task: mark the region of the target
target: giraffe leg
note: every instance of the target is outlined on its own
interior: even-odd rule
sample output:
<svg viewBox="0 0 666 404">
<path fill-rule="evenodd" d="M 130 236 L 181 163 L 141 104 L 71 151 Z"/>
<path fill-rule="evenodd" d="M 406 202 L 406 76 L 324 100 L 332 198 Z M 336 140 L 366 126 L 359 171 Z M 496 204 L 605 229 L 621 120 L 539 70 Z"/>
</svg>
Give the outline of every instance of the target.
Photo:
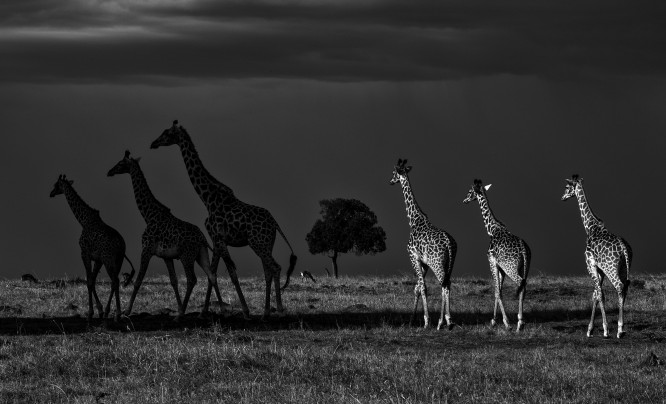
<svg viewBox="0 0 666 404">
<path fill-rule="evenodd" d="M 421 284 L 423 275 L 421 266 L 419 261 L 417 255 L 410 251 L 410 259 L 413 268 L 415 272 L 416 280 L 414 290 L 414 301 L 412 314 L 410 318 L 409 324 L 410 328 L 414 322 L 418 310 L 418 306 L 421 296 Z"/>
<path fill-rule="evenodd" d="M 237 274 L 236 273 L 236 268 L 234 263 L 230 256 L 230 255 L 226 246 L 222 245 L 220 248 L 220 255 L 225 263 L 231 280 L 237 292 L 242 309 L 243 315 L 246 320 L 250 319 L 248 307 L 241 289 Z"/>
<path fill-rule="evenodd" d="M 174 290 L 174 292 L 178 307 L 178 314 L 175 319 L 177 322 L 184 314 L 184 309 L 182 301 L 179 294 L 178 285 L 178 281 L 174 265 L 172 259 L 166 259 L 165 257 L 164 261 L 167 267 L 171 285 Z"/>
<path fill-rule="evenodd" d="M 111 286 L 112 290 L 111 295 L 112 297 L 115 293 L 116 299 L 116 308 L 114 318 L 115 323 L 120 321 L 120 316 L 121 310 L 119 292 L 119 287 L 120 283 L 118 278 L 117 276 L 111 279 Z M 110 307 L 106 310 L 110 311 Z M 109 302 L 110 304 L 111 300 L 110 298 Z M 108 311 L 107 314 L 108 316 Z"/>
<path fill-rule="evenodd" d="M 117 298 L 117 302 L 119 302 L 119 294 L 116 294 L 116 290 L 114 286 L 114 279 L 117 280 L 122 264 L 122 255 L 119 260 L 117 259 L 114 261 L 113 259 L 107 260 L 104 264 L 107 273 L 111 281 L 111 291 L 104 312 L 104 318 L 108 318 L 110 311 L 111 304 L 115 294 Z M 113 320 L 117 322 L 119 318 L 119 310 L 116 311 L 116 316 Z"/>
<path fill-rule="evenodd" d="M 124 261 L 124 252 L 123 256 L 119 257 L 116 265 L 114 269 L 110 274 L 112 283 L 112 290 L 115 290 L 116 300 L 116 308 L 114 318 L 115 323 L 120 321 L 121 311 L 120 295 L 119 290 L 120 284 L 119 275 L 121 271 L 122 265 Z"/>
<path fill-rule="evenodd" d="M 594 290 L 592 296 L 592 310 L 591 315 L 590 322 L 588 326 L 587 337 L 591 337 L 593 333 L 594 324 L 596 308 L 597 304 L 601 298 L 601 286 L 598 274 L 596 268 L 596 263 L 592 253 L 586 250 L 586 262 L 588 271 L 592 279 L 594 286 Z"/>
<path fill-rule="evenodd" d="M 493 317 L 491 321 L 491 326 L 496 326 L 497 307 L 499 307 L 501 311 L 505 328 L 510 328 L 510 326 L 501 298 L 504 279 L 504 273 L 502 272 L 497 264 L 495 257 L 488 253 L 488 257 L 491 271 L 493 275 L 495 286 L 495 304 L 493 313 Z"/>
<path fill-rule="evenodd" d="M 91 281 L 92 282 L 91 286 L 93 298 L 95 299 L 95 303 L 100 320 L 104 317 L 103 307 L 96 291 L 96 279 L 99 273 L 102 266 L 103 265 L 101 261 L 94 261 L 94 264 L 92 272 Z"/>
<path fill-rule="evenodd" d="M 599 305 L 602 316 L 602 320 L 603 328 L 604 338 L 608 338 L 608 328 L 607 319 L 605 311 L 605 295 L 603 291 L 603 287 L 602 286 L 604 278 L 603 274 L 600 273 L 599 278 L 599 287 L 598 291 L 599 295 Z"/>
<path fill-rule="evenodd" d="M 279 316 L 284 316 L 285 310 L 283 306 L 281 294 L 282 292 L 280 288 L 280 280 L 281 268 L 279 264 L 273 260 L 275 264 L 273 271 L 273 279 L 274 285 L 277 310 Z"/>
<path fill-rule="evenodd" d="M 206 312 L 208 312 L 211 292 L 211 288 L 214 288 L 220 307 L 222 307 L 223 301 L 219 290 L 216 273 L 212 271 L 211 266 L 209 262 L 208 255 L 208 251 L 206 247 L 202 246 L 199 254 L 197 258 L 197 262 L 199 266 L 203 269 L 207 277 L 208 281 L 208 286 L 205 300 L 204 307 L 199 317 L 203 317 Z M 217 259 L 219 263 L 219 255 Z"/>
<path fill-rule="evenodd" d="M 617 291 L 618 295 L 618 325 L 617 338 L 621 338 L 624 334 L 623 325 L 623 309 L 625 302 L 629 284 L 629 280 L 627 278 L 627 272 L 626 263 L 620 262 L 620 266 L 624 265 L 624 267 L 619 267 L 618 272 L 619 277 L 617 282 L 614 282 L 614 285 Z"/>
<path fill-rule="evenodd" d="M 265 299 L 264 312 L 261 318 L 261 321 L 265 321 L 270 314 L 270 297 L 273 278 L 273 273 L 265 268 L 264 272 L 265 276 Z"/>
<path fill-rule="evenodd" d="M 145 248 L 144 248 L 141 255 L 141 264 L 140 269 L 135 280 L 132 294 L 128 303 L 127 307 L 124 312 L 124 315 L 129 316 L 131 313 L 134 301 L 141 285 L 148 267 L 148 265 L 152 257 L 152 253 L 151 253 Z"/>
<path fill-rule="evenodd" d="M 439 330 L 446 320 L 447 327 L 450 331 L 453 327 L 453 323 L 451 319 L 450 310 L 450 285 L 442 286 L 442 303 L 440 319 L 438 323 L 437 329 Z"/>
<path fill-rule="evenodd" d="M 104 318 L 108 318 L 110 311 L 111 304 L 113 300 L 113 298 L 115 294 L 115 290 L 113 284 L 113 278 L 111 278 L 112 285 L 111 286 L 111 291 L 104 310 Z"/>
<path fill-rule="evenodd" d="M 445 320 L 450 331 L 453 327 L 453 324 L 451 320 L 450 309 L 450 278 L 449 274 L 445 274 L 441 285 L 442 289 L 442 297 L 441 306 L 440 317 L 437 328 L 439 331 Z"/>
<path fill-rule="evenodd" d="M 427 328 L 429 325 L 429 313 L 427 301 L 427 288 L 426 284 L 425 279 L 422 279 L 421 288 L 421 298 L 422 298 L 424 314 L 423 313 L 424 319 L 424 328 Z"/>
<path fill-rule="evenodd" d="M 500 282 L 499 283 L 498 300 L 500 309 L 502 314 L 503 320 L 504 325 L 506 329 L 510 329 L 511 327 L 503 305 L 502 296 L 502 291 L 504 279 L 505 275 L 499 269 L 499 278 Z"/>
<path fill-rule="evenodd" d="M 197 278 L 194 269 L 194 257 L 191 257 L 184 260 L 181 257 L 181 262 L 183 265 L 186 277 L 186 282 L 187 282 L 185 295 L 183 299 L 183 313 L 185 313 L 187 308 L 188 303 L 191 296 L 192 291 L 197 282 Z"/>
<path fill-rule="evenodd" d="M 278 268 L 273 275 L 273 279 L 276 296 L 276 303 L 278 315 L 281 317 L 285 315 L 285 310 L 282 301 L 280 286 L 280 276 L 281 268 Z"/>
<path fill-rule="evenodd" d="M 625 334 L 623 330 L 623 309 L 625 298 L 625 293 L 620 292 L 619 294 L 618 292 L 618 324 L 617 339 L 621 338 Z"/>
<path fill-rule="evenodd" d="M 276 308 L 279 316 L 284 316 L 284 310 L 282 302 L 280 284 L 280 277 L 281 267 L 272 256 L 270 252 L 271 248 L 259 248 L 251 246 L 253 250 L 261 260 L 265 276 L 266 285 L 265 294 L 265 304 L 264 313 L 262 317 L 262 322 L 270 313 L 270 297 L 272 284 L 274 283 L 275 289 Z"/>
<path fill-rule="evenodd" d="M 526 286 L 522 286 L 522 289 L 521 289 L 519 293 L 518 314 L 518 322 L 516 332 L 520 331 L 524 325 L 523 316 L 523 304 L 524 298 L 526 291 Z M 517 287 L 521 287 L 520 285 L 521 285 L 523 281 L 521 279 L 519 286 Z"/>
<path fill-rule="evenodd" d="M 418 309 L 418 305 L 420 300 L 421 288 L 420 284 L 417 282 L 414 289 L 414 299 L 413 310 L 412 314 L 410 318 L 409 326 L 411 327 L 415 319 Z"/>
<path fill-rule="evenodd" d="M 625 280 L 625 284 L 621 284 L 621 288 L 618 292 L 618 325 L 617 338 L 621 338 L 625 334 L 623 328 L 623 309 L 626 297 L 628 286 Z"/>
<path fill-rule="evenodd" d="M 91 258 L 85 253 L 82 252 L 82 258 L 83 262 L 86 272 L 86 280 L 88 295 L 88 305 L 89 307 L 87 315 L 87 320 L 90 321 L 94 315 L 93 298 L 94 296 L 96 299 L 96 293 L 94 293 L 94 284 L 95 280 L 93 275 L 94 273 L 91 262 Z M 97 298 L 97 303 L 101 306 L 101 305 Z M 95 266 L 97 266 L 97 262 L 95 262 Z"/>
<path fill-rule="evenodd" d="M 212 276 L 215 280 L 215 284 L 217 284 L 217 271 L 220 257 L 221 256 L 214 251 L 210 263 L 210 271 Z M 211 278 L 209 276 L 209 283 L 207 289 L 205 301 L 208 302 L 210 301 L 211 291 L 212 291 L 211 282 L 210 283 Z M 222 301 L 220 296 L 218 296 L 218 302 L 222 308 Z M 215 292 L 219 294 L 219 289 Z M 206 256 L 208 253 L 206 249 Z M 201 261 L 199 264 L 201 265 Z"/>
</svg>

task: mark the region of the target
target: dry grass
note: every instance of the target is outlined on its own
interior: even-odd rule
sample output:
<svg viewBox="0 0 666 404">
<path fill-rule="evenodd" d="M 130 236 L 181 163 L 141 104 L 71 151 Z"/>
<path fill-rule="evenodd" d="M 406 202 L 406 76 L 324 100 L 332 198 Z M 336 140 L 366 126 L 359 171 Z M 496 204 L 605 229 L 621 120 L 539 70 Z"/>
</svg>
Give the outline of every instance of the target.
<svg viewBox="0 0 666 404">
<path fill-rule="evenodd" d="M 626 338 L 600 338 L 600 315 L 595 338 L 585 338 L 590 306 L 591 285 L 589 279 L 535 276 L 529 281 L 526 305 L 526 329 L 521 334 L 489 326 L 493 298 L 489 279 L 453 279 L 452 312 L 457 326 L 451 332 L 407 326 L 412 302 L 413 279 L 407 276 L 379 278 L 318 279 L 317 284 L 295 280 L 284 295 L 288 316 L 267 321 L 243 320 L 230 283 L 221 279 L 223 298 L 232 303 L 232 309 L 202 320 L 196 318 L 204 295 L 204 282 L 197 286 L 185 320 L 177 324 L 168 310 L 176 309 L 172 290 L 166 278 L 152 279 L 138 296 L 134 315 L 118 324 L 86 321 L 87 297 L 85 285 L 71 282 L 62 287 L 49 283 L 30 285 L 17 281 L 0 282 L 0 402 L 134 402 L 149 403 L 188 402 L 320 402 L 333 403 L 366 402 L 663 402 L 666 398 L 666 347 L 666 277 L 638 276 L 630 288 L 626 313 Z M 264 281 L 246 278 L 241 282 L 253 315 L 262 314 Z M 607 307 L 611 335 L 617 327 L 616 295 L 607 288 Z M 516 301 L 511 297 L 516 285 L 506 284 L 505 305 L 515 325 Z M 438 319 L 439 291 L 435 284 L 429 284 L 431 317 Z M 102 283 L 98 289 L 102 300 L 108 295 L 108 284 Z M 123 305 L 128 301 L 130 288 L 122 291 Z"/>
</svg>

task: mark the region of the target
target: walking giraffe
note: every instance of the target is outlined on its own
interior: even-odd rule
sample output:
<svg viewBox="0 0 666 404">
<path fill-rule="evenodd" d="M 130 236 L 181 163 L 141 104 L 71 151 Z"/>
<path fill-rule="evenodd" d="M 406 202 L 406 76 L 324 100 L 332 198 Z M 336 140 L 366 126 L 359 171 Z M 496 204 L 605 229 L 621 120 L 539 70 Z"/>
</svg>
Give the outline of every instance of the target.
<svg viewBox="0 0 666 404">
<path fill-rule="evenodd" d="M 411 188 L 408 173 L 412 167 L 406 166 L 407 160 L 399 159 L 394 169 L 390 185 L 400 182 L 404 196 L 409 225 L 411 230 L 407 247 L 417 280 L 414 291 L 415 296 L 413 313 L 410 319 L 411 326 L 418 310 L 419 298 L 423 299 L 424 321 L 424 328 L 429 327 L 429 319 L 426 284 L 424 279 L 428 269 L 432 269 L 442 289 L 441 313 L 437 328 L 439 331 L 445 319 L 449 330 L 453 327 L 450 312 L 450 280 L 457 249 L 457 244 L 451 235 L 431 224 L 426 215 L 418 206 Z"/>
<path fill-rule="evenodd" d="M 531 250 L 525 241 L 509 232 L 505 225 L 495 217 L 489 205 L 485 191 L 491 188 L 491 183 L 484 187 L 481 180 L 476 179 L 463 202 L 466 204 L 474 200 L 478 200 L 487 233 L 490 237 L 490 243 L 487 255 L 495 287 L 495 301 L 493 315 L 491 322 L 492 327 L 496 325 L 497 307 L 500 307 L 505 327 L 509 330 L 510 326 L 502 301 L 502 287 L 506 275 L 519 285 L 515 294 L 519 297 L 518 310 L 518 322 L 516 331 L 520 331 L 524 324 L 523 317 L 523 303 L 531 258 Z"/>
<path fill-rule="evenodd" d="M 179 219 L 172 215 L 169 209 L 155 198 L 150 189 L 139 165 L 139 159 L 130 158 L 130 152 L 126 151 L 124 157 L 108 172 L 108 176 L 112 176 L 125 173 L 130 174 L 137 206 L 147 225 L 142 236 L 142 243 L 141 264 L 129 303 L 125 311 L 126 316 L 130 314 L 136 296 L 146 272 L 150 260 L 154 254 L 163 259 L 166 265 L 178 306 L 177 320 L 184 315 L 193 288 L 197 280 L 194 271 L 194 261 L 198 263 L 207 275 L 209 288 L 201 314 L 202 316 L 208 311 L 211 285 L 215 290 L 218 302 L 222 304 L 216 276 L 210 269 L 208 250 L 208 245 L 204 236 L 200 229 L 194 225 Z M 187 281 L 186 292 L 182 302 L 178 290 L 178 281 L 173 263 L 173 259 L 179 259 L 183 265 Z"/>
<path fill-rule="evenodd" d="M 571 179 L 566 179 L 567 183 L 564 194 L 561 199 L 566 200 L 574 196 L 577 198 L 584 228 L 587 234 L 585 254 L 587 269 L 594 283 L 594 291 L 592 297 L 592 311 L 587 333 L 588 338 L 592 335 L 596 308 L 598 303 L 602 314 L 604 337 L 608 337 L 608 326 L 604 307 L 605 297 L 603 292 L 602 285 L 605 276 L 609 278 L 618 295 L 618 325 L 617 338 L 624 336 L 623 325 L 623 308 L 628 288 L 630 283 L 629 274 L 633 254 L 630 245 L 624 239 L 609 232 L 602 221 L 594 215 L 587 201 L 583 187 L 583 179 L 574 174 Z"/>
<path fill-rule="evenodd" d="M 79 241 L 81 255 L 86 272 L 89 307 L 87 318 L 89 322 L 94 314 L 93 303 L 94 297 L 100 318 L 107 318 L 110 311 L 110 306 L 114 295 L 116 296 L 116 310 L 114 318 L 116 322 L 120 320 L 119 274 L 125 258 L 135 270 L 125 253 L 126 245 L 120 233 L 102 221 L 98 210 L 91 208 L 78 194 L 72 186 L 73 181 L 67 179 L 65 175 L 60 175 L 49 195 L 53 197 L 63 193 L 74 215 L 83 228 Z M 96 278 L 103 264 L 111 280 L 111 292 L 104 313 L 102 311 L 102 307 L 95 289 Z"/>
<path fill-rule="evenodd" d="M 214 249 L 211 267 L 215 274 L 220 257 L 225 263 L 231 280 L 239 297 L 244 317 L 249 320 L 249 311 L 240 286 L 235 265 L 228 251 L 228 246 L 237 247 L 249 246 L 262 261 L 266 284 L 263 320 L 270 314 L 271 281 L 275 286 L 275 297 L 278 314 L 284 314 L 280 286 L 280 266 L 273 257 L 272 253 L 277 231 L 282 237 L 291 251 L 290 262 L 284 287 L 288 285 L 290 276 L 294 269 L 297 259 L 285 235 L 269 211 L 264 208 L 247 204 L 236 198 L 232 189 L 220 182 L 210 174 L 203 164 L 188 133 L 176 120 L 170 128 L 166 129 L 151 145 L 151 149 L 177 144 L 179 146 L 190 179 L 198 195 L 207 208 L 209 215 L 205 222 L 206 228 L 213 242 Z"/>
</svg>

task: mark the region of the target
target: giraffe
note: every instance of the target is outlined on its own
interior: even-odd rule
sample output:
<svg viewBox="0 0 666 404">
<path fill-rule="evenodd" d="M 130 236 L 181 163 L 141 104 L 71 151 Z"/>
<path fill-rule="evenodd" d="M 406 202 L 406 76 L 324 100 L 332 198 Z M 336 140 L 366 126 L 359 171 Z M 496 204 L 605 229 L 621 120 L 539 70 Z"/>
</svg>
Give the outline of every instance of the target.
<svg viewBox="0 0 666 404">
<path fill-rule="evenodd" d="M 201 315 L 202 317 L 208 310 L 211 286 L 214 287 L 219 304 L 222 304 L 216 276 L 210 269 L 207 241 L 199 228 L 172 215 L 169 209 L 155 198 L 150 189 L 137 159 L 130 157 L 130 152 L 126 151 L 124 156 L 114 167 L 110 169 L 107 175 L 112 176 L 119 174 L 130 174 L 135 197 L 138 208 L 147 225 L 142 236 L 142 243 L 141 264 L 129 303 L 125 311 L 125 316 L 130 314 L 136 296 L 145 275 L 150 260 L 154 255 L 163 259 L 166 265 L 178 306 L 177 321 L 184 315 L 193 288 L 197 281 L 194 269 L 195 260 L 208 276 L 209 288 Z M 178 281 L 173 263 L 173 259 L 179 259 L 184 267 L 187 283 L 186 292 L 182 301 L 178 289 Z"/>
<path fill-rule="evenodd" d="M 94 298 L 100 318 L 107 318 L 109 313 L 112 300 L 114 295 L 116 296 L 116 310 L 114 319 L 117 323 L 120 319 L 119 275 L 124 258 L 134 268 L 131 262 L 125 253 L 126 246 L 124 240 L 118 231 L 106 224 L 101 218 L 98 210 L 92 208 L 81 198 L 72 186 L 73 181 L 67 179 L 65 175 L 60 175 L 55 183 L 50 195 L 51 199 L 60 193 L 64 195 L 75 217 L 82 227 L 82 231 L 79 241 L 81 256 L 86 272 L 89 306 L 87 317 L 89 322 L 94 314 L 93 303 Z M 102 307 L 95 288 L 96 278 L 103 264 L 111 280 L 111 292 L 104 313 L 102 313 Z"/>
<path fill-rule="evenodd" d="M 504 277 L 507 276 L 519 285 L 515 294 L 519 297 L 518 310 L 518 322 L 516 331 L 520 331 L 524 324 L 523 315 L 523 304 L 531 258 L 531 250 L 525 241 L 509 232 L 505 225 L 495 217 L 488 203 L 486 192 L 492 185 L 483 186 L 481 180 L 476 179 L 463 202 L 466 204 L 474 200 L 478 200 L 487 233 L 490 237 L 490 243 L 487 255 L 495 287 L 495 301 L 493 315 L 491 322 L 492 327 L 496 325 L 497 308 L 500 307 L 505 327 L 509 330 L 510 326 L 502 301 L 502 289 Z"/>
<path fill-rule="evenodd" d="M 583 179 L 574 174 L 571 179 L 566 179 L 566 185 L 564 193 L 561 199 L 564 201 L 574 196 L 577 198 L 584 228 L 587 236 L 585 254 L 587 269 L 594 284 L 594 291 L 592 295 L 592 310 L 590 322 L 588 326 L 587 337 L 591 337 L 593 329 L 597 303 L 600 308 L 603 322 L 604 338 L 608 337 L 608 328 L 604 306 L 605 298 L 602 287 L 603 279 L 607 276 L 618 294 L 618 325 L 617 338 L 621 338 L 624 334 L 623 327 L 623 308 L 628 288 L 630 283 L 629 274 L 633 254 L 630 245 L 624 239 L 609 232 L 602 221 L 593 213 L 587 201 L 583 187 Z"/>
<path fill-rule="evenodd" d="M 267 209 L 242 202 L 234 194 L 233 190 L 213 177 L 204 166 L 187 131 L 175 120 L 170 128 L 166 129 L 151 145 L 151 149 L 156 149 L 162 146 L 178 145 L 180 149 L 189 177 L 199 197 L 207 208 L 209 215 L 205 222 L 206 228 L 213 242 L 214 249 L 211 266 L 214 273 L 221 257 L 226 265 L 231 280 L 239 297 L 245 319 L 249 319 L 249 310 L 240 287 L 235 265 L 228 251 L 228 246 L 237 247 L 249 246 L 262 261 L 265 279 L 265 304 L 262 319 L 266 319 L 270 312 L 271 281 L 275 286 L 275 300 L 279 315 L 283 315 L 284 311 L 281 298 L 280 281 L 281 268 L 272 255 L 277 230 L 291 251 L 289 267 L 283 289 L 287 287 L 297 259 L 290 244 L 277 222 Z"/>
<path fill-rule="evenodd" d="M 437 328 L 439 331 L 445 320 L 450 331 L 453 327 L 450 312 L 450 280 L 457 249 L 457 244 L 451 235 L 431 224 L 426 215 L 419 207 L 415 200 L 408 176 L 411 166 L 406 166 L 407 160 L 399 159 L 394 169 L 392 178 L 389 183 L 393 185 L 400 182 L 404 196 L 409 224 L 411 230 L 407 247 L 417 280 L 414 291 L 414 307 L 410 322 L 412 324 L 418 310 L 419 298 L 422 298 L 423 304 L 424 328 L 429 327 L 429 319 L 426 284 L 424 279 L 428 269 L 432 269 L 442 289 L 442 300 L 440 317 Z"/>
</svg>

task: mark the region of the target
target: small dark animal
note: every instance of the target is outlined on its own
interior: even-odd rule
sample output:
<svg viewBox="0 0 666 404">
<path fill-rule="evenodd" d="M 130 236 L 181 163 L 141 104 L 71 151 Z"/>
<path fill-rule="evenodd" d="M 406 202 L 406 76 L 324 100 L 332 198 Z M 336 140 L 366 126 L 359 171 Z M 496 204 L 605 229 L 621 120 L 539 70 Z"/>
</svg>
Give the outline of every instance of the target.
<svg viewBox="0 0 666 404">
<path fill-rule="evenodd" d="M 122 273 L 123 281 L 123 285 L 122 283 L 123 288 L 127 287 L 129 284 L 133 283 L 133 276 L 135 275 L 135 271 L 133 267 L 131 273 L 124 272 Z"/>
<path fill-rule="evenodd" d="M 308 271 L 302 271 L 300 274 L 301 278 L 305 280 L 307 278 L 308 278 L 314 282 L 316 283 L 316 281 L 312 274 Z"/>
<path fill-rule="evenodd" d="M 39 283 L 39 282 L 36 278 L 36 277 L 31 274 L 24 274 L 20 277 L 22 281 L 26 281 L 34 283 Z"/>
</svg>

